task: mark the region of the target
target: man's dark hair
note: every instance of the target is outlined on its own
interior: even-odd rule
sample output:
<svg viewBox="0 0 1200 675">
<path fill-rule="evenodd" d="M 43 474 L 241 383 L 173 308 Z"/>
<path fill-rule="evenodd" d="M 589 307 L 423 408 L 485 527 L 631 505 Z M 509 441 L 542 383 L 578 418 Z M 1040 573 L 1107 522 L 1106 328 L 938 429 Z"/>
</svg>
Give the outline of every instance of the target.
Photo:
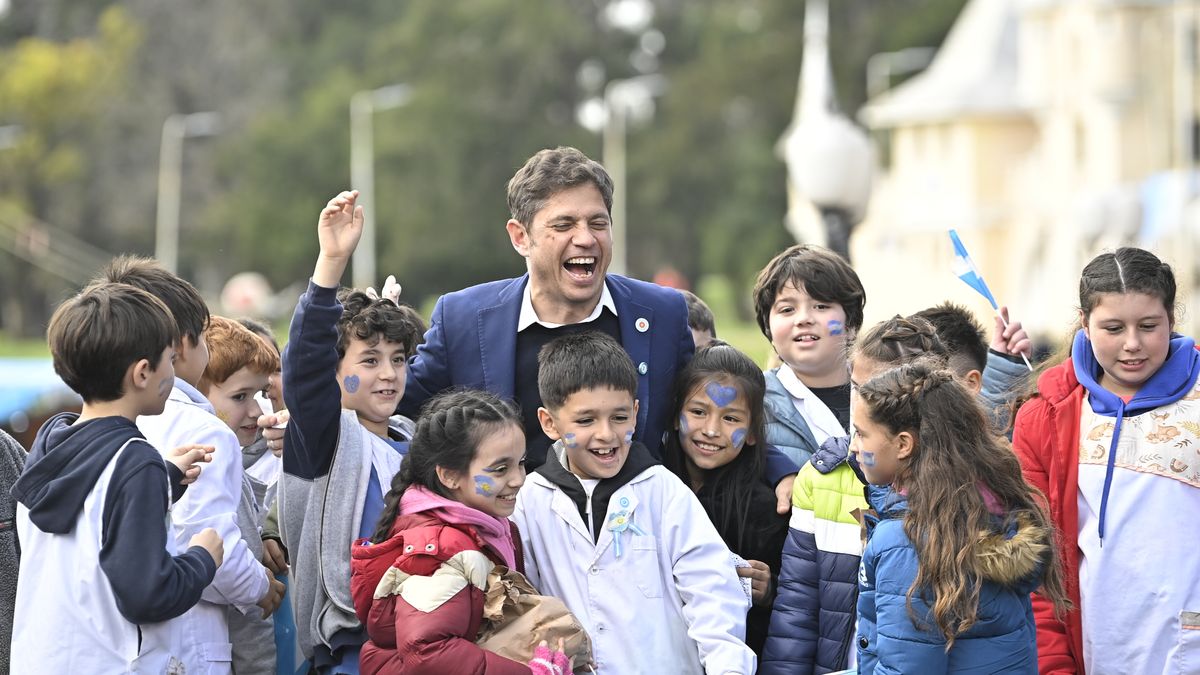
<svg viewBox="0 0 1200 675">
<path fill-rule="evenodd" d="M 781 289 L 790 282 L 816 300 L 841 304 L 846 316 L 845 326 L 848 331 L 858 331 L 862 326 L 865 301 L 865 290 L 857 274 L 846 260 L 831 250 L 811 245 L 795 245 L 785 250 L 769 262 L 758 275 L 752 294 L 757 322 L 764 335 L 770 340 L 770 312 Z"/>
<path fill-rule="evenodd" d="M 611 213 L 613 188 L 612 179 L 602 165 L 572 147 L 561 146 L 554 149 L 544 149 L 532 156 L 515 174 L 510 180 L 507 187 L 507 200 L 511 218 L 519 222 L 527 231 L 531 228 L 535 214 L 543 208 L 547 200 L 560 191 L 589 183 L 595 185 L 601 195 L 607 211 Z"/>
<path fill-rule="evenodd" d="M 716 339 L 715 320 L 712 311 L 704 301 L 692 292 L 685 290 L 680 290 L 687 304 L 689 329 L 700 331 L 707 331 Z"/>
<path fill-rule="evenodd" d="M 115 258 L 104 270 L 99 281 L 128 284 L 144 290 L 162 301 L 170 311 L 178 325 L 180 336 L 189 338 L 195 346 L 209 324 L 210 312 L 204 300 L 192 284 L 166 269 L 155 259 L 127 255 Z"/>
<path fill-rule="evenodd" d="M 551 411 L 562 407 L 570 395 L 583 390 L 604 388 L 627 392 L 636 399 L 637 393 L 638 375 L 628 354 L 618 342 L 608 335 L 597 331 L 587 331 L 556 338 L 542 347 L 538 356 L 538 388 L 544 406 Z"/>
<path fill-rule="evenodd" d="M 986 367 L 988 351 L 988 344 L 985 331 L 969 310 L 962 306 L 948 301 L 939 305 L 917 312 L 913 316 L 927 321 L 934 326 L 938 339 L 947 349 L 950 368 L 961 377 L 973 370 L 983 371 Z"/>
<path fill-rule="evenodd" d="M 55 371 L 66 384 L 87 402 L 115 401 L 124 395 L 124 380 L 129 367 L 143 359 L 148 360 L 153 371 L 157 368 L 164 351 L 179 341 L 179 328 L 166 305 L 148 292 L 126 284 L 97 282 L 63 303 L 55 310 L 48 327 L 47 336 Z"/>
</svg>

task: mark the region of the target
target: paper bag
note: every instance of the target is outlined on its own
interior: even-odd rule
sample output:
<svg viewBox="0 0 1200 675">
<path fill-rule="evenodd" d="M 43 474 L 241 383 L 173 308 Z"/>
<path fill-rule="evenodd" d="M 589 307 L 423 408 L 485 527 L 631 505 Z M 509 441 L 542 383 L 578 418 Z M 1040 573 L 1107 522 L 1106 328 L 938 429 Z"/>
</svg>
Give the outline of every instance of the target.
<svg viewBox="0 0 1200 675">
<path fill-rule="evenodd" d="M 585 671 L 592 660 L 591 641 L 582 626 L 559 598 L 538 594 L 524 575 L 501 565 L 494 567 L 487 580 L 483 618 L 477 643 L 480 647 L 519 662 L 526 663 L 533 658 L 534 650 L 543 639 L 553 649 L 557 648 L 561 637 L 565 654 L 572 659 L 572 667 L 577 671 Z"/>
</svg>

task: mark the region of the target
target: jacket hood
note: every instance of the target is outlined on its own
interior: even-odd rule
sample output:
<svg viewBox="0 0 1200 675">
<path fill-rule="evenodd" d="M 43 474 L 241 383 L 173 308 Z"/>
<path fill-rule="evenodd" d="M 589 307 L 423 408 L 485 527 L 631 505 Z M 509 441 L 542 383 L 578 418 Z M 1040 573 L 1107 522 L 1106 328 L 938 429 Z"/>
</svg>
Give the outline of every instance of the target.
<svg viewBox="0 0 1200 675">
<path fill-rule="evenodd" d="M 907 493 L 895 490 L 892 486 L 868 485 L 866 492 L 866 497 L 870 506 L 874 509 L 881 519 L 898 518 L 902 517 L 908 510 Z"/>
<path fill-rule="evenodd" d="M 1167 356 L 1161 367 L 1145 381 L 1133 397 L 1126 403 L 1120 402 L 1119 397 L 1101 386 L 1099 382 L 1102 372 L 1100 364 L 1096 361 L 1091 343 L 1082 329 L 1075 336 L 1072 348 L 1075 378 L 1088 390 L 1093 409 L 1100 414 L 1115 414 L 1118 408 L 1123 408 L 1123 415 L 1136 415 L 1181 399 L 1191 391 L 1200 372 L 1200 355 L 1192 338 L 1172 333 Z"/>
<path fill-rule="evenodd" d="M 1013 519 L 1006 531 L 981 533 L 975 555 L 979 570 L 984 579 L 1004 586 L 1020 588 L 1024 586 L 1031 592 L 1040 585 L 1041 572 L 1049 556 L 1052 543 L 1051 529 L 1038 526 L 1026 515 L 1022 514 Z"/>
<path fill-rule="evenodd" d="M 1040 585 L 1042 568 L 1048 558 L 1053 540 L 1050 528 L 1037 526 L 1027 514 L 1019 514 L 1014 517 L 994 516 L 995 528 L 979 533 L 975 555 L 982 579 L 1025 592 L 1032 592 Z M 907 495 L 888 486 L 871 486 L 867 492 L 868 501 L 878 513 L 878 520 L 869 517 L 868 530 L 873 529 L 879 520 L 902 519 L 909 509 Z"/>
<path fill-rule="evenodd" d="M 25 470 L 12 489 L 13 497 L 28 509 L 31 521 L 42 531 L 55 534 L 66 534 L 72 530 L 85 501 L 113 457 L 130 439 L 144 439 L 134 422 L 124 417 L 103 417 L 76 424 L 79 415 L 75 413 L 62 413 L 49 419 L 38 432 L 26 462 Z"/>
<path fill-rule="evenodd" d="M 1095 358 L 1091 343 L 1082 329 L 1077 332 L 1072 345 L 1075 377 L 1087 391 L 1090 404 L 1095 413 L 1114 418 L 1114 428 L 1110 444 L 1097 527 L 1101 547 L 1106 533 L 1106 514 L 1113 478 L 1117 448 L 1125 416 L 1137 415 L 1177 401 L 1187 395 L 1193 388 L 1200 373 L 1200 357 L 1193 339 L 1176 334 L 1171 335 L 1166 359 L 1156 372 L 1151 375 L 1128 401 L 1099 385 L 1102 368 Z"/>
<path fill-rule="evenodd" d="M 660 463 L 650 453 L 647 447 L 639 441 L 632 442 L 625 462 L 617 474 L 612 477 L 601 480 L 592 493 L 592 522 L 588 523 L 586 514 L 587 508 L 587 496 L 579 479 L 567 469 L 566 450 L 560 439 L 553 444 L 546 462 L 535 471 L 556 486 L 574 502 L 584 523 L 588 525 L 597 540 L 603 528 L 608 508 L 608 500 L 618 489 L 631 481 L 644 471 Z"/>
</svg>

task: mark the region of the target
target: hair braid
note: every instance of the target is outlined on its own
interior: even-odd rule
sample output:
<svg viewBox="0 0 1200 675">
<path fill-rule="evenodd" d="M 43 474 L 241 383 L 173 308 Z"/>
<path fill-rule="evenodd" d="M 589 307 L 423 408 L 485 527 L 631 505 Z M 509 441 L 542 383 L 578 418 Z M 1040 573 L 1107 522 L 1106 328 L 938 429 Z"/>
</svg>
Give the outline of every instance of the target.
<svg viewBox="0 0 1200 675">
<path fill-rule="evenodd" d="M 918 571 L 907 593 L 906 604 L 911 618 L 918 625 L 924 621 L 913 612 L 914 596 L 928 603 L 932 621 L 947 641 L 947 648 L 978 620 L 980 591 L 987 576 L 979 554 L 987 549 L 986 539 L 1013 526 L 1026 527 L 1038 550 L 1042 591 L 1060 610 L 1067 605 L 1064 582 L 1054 542 L 1054 526 L 1040 505 L 1043 497 L 1025 481 L 1018 460 L 1004 440 L 993 435 L 987 418 L 977 399 L 947 371 L 924 359 L 878 374 L 858 390 L 870 418 L 894 434 L 904 431 L 913 435 L 913 450 L 897 468 L 892 484 L 905 489 L 909 503 L 903 526 L 917 553 Z M 988 490 L 1004 513 L 993 513 L 981 493 Z"/>
<path fill-rule="evenodd" d="M 945 360 L 948 356 L 948 351 L 937 335 L 934 325 L 921 317 L 904 318 L 898 315 L 874 326 L 859 339 L 852 348 L 854 356 L 863 357 L 883 365 L 898 365 L 922 357 Z"/>
</svg>

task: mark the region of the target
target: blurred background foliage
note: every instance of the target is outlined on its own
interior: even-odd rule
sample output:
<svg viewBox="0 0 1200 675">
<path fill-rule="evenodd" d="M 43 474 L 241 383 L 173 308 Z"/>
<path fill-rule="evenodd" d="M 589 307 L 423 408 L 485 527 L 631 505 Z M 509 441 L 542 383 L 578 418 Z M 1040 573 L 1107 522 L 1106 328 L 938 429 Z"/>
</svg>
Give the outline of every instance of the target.
<svg viewBox="0 0 1200 675">
<path fill-rule="evenodd" d="M 185 142 L 179 271 L 214 299 L 229 276 L 251 269 L 263 273 L 275 290 L 285 289 L 281 324 L 316 255 L 315 216 L 328 197 L 349 185 L 349 100 L 354 92 L 403 81 L 413 88 L 409 105 L 374 114 L 378 272 L 398 274 L 408 301 L 422 308 L 442 292 L 524 271 L 504 234 L 506 181 L 527 157 L 544 146 L 572 145 L 601 160 L 601 137 L 577 123 L 576 107 L 603 92 L 604 82 L 654 72 L 670 83 L 650 119 L 630 131 L 628 139 L 628 258 L 632 275 L 648 279 L 669 265 L 711 298 L 721 324 L 746 334 L 747 292 L 756 271 L 791 239 L 782 224 L 786 206 L 784 165 L 773 149 L 792 115 L 800 64 L 804 4 L 798 0 L 650 0 L 652 19 L 631 31 L 612 24 L 612 6 L 629 0 L 346 0 L 336 3 L 313 0 L 10 0 L 0 23 L 0 126 L 20 125 L 20 132 L 0 153 L 0 329 L 11 338 L 40 336 L 54 305 L 94 273 L 107 254 L 153 252 L 159 141 L 163 122 L 170 114 L 217 110 L 222 118 L 221 134 Z M 940 44 L 964 0 L 837 0 L 831 7 L 831 52 L 841 105 L 851 112 L 864 102 L 864 63 L 874 52 Z M 58 251 L 34 266 L 34 251 Z"/>
</svg>

